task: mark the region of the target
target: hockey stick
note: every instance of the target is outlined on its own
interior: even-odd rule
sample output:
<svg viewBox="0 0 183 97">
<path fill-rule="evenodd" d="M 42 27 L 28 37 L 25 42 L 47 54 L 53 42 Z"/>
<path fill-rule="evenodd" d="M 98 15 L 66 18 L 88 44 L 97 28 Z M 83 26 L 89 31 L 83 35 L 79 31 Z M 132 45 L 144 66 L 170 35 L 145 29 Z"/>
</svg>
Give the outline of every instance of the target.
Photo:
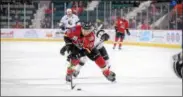
<svg viewBox="0 0 183 97">
<path fill-rule="evenodd" d="M 70 83 L 72 91 L 75 87 L 77 85 L 75 84 L 74 86 L 73 81 L 72 74 L 71 76 L 71 85 Z"/>
</svg>

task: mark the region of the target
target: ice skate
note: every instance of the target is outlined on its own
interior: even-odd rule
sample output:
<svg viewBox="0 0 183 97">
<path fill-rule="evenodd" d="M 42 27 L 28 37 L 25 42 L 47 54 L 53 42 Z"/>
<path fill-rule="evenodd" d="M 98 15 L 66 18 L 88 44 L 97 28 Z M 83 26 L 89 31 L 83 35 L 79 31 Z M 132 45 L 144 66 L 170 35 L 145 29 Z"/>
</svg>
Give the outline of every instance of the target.
<svg viewBox="0 0 183 97">
<path fill-rule="evenodd" d="M 103 72 L 104 76 L 110 81 L 113 82 L 117 79 L 115 78 L 116 74 L 108 69 L 104 71 Z"/>
<path fill-rule="evenodd" d="M 119 51 L 120 50 L 123 48 L 119 47 Z"/>
<path fill-rule="evenodd" d="M 71 74 L 67 74 L 66 76 L 66 80 L 67 82 L 71 82 L 72 78 L 71 79 L 72 75 Z"/>
<path fill-rule="evenodd" d="M 115 46 L 112 48 L 115 49 Z"/>
</svg>

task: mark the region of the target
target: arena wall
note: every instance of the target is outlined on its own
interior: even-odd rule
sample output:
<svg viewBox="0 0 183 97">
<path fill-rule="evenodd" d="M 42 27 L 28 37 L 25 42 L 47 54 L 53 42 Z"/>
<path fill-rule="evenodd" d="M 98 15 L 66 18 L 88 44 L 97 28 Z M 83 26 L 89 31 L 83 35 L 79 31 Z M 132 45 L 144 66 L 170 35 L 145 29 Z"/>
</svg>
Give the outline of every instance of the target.
<svg viewBox="0 0 183 97">
<path fill-rule="evenodd" d="M 182 44 L 182 31 L 180 30 L 130 30 L 131 35 L 130 36 L 126 35 L 123 45 L 130 45 L 147 46 L 159 47 L 172 48 L 181 48 Z M 62 42 L 63 40 L 63 34 L 56 33 L 60 31 L 59 29 L 1 29 L 1 41 L 43 41 L 50 42 L 55 41 Z M 115 31 L 113 30 L 107 30 L 106 28 L 106 32 L 110 35 L 110 40 L 104 43 L 112 44 L 114 40 L 115 36 Z"/>
</svg>

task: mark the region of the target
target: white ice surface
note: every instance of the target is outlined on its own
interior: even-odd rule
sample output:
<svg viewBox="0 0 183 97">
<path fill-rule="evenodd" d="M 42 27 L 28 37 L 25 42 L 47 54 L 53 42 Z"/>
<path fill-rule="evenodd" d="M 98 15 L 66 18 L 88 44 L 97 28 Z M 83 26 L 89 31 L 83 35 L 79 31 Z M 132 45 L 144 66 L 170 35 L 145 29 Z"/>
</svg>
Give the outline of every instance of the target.
<svg viewBox="0 0 183 97">
<path fill-rule="evenodd" d="M 67 66 L 66 61 L 66 57 L 59 55 L 60 48 L 65 44 L 57 42 L 1 42 L 1 95 L 4 96 L 62 96 L 67 95 L 76 96 L 80 95 L 101 96 L 101 95 L 106 96 L 114 95 L 127 96 L 182 96 L 182 80 L 177 77 L 173 71 L 172 64 L 172 55 L 173 55 L 181 51 L 181 49 L 173 49 L 161 48 L 145 47 L 127 46 L 123 46 L 123 48 L 120 52 L 118 49 L 114 50 L 112 49 L 112 45 L 105 45 L 109 54 L 110 58 L 111 69 L 116 72 L 117 78 L 117 83 L 112 83 L 105 79 L 97 65 L 89 60 L 81 70 L 79 77 L 73 80 L 76 85 L 76 89 L 81 87 L 82 91 L 71 90 L 69 84 L 66 84 L 65 79 L 66 70 Z"/>
</svg>

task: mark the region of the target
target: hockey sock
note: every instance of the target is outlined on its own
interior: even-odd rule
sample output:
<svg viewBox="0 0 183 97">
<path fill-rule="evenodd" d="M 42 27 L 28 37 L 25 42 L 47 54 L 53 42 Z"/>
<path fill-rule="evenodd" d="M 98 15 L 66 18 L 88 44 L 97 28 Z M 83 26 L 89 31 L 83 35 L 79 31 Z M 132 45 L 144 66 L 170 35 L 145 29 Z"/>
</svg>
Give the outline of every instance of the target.
<svg viewBox="0 0 183 97">
<path fill-rule="evenodd" d="M 115 39 L 114 48 L 116 47 L 116 44 L 118 40 L 117 36 Z"/>
<path fill-rule="evenodd" d="M 83 67 L 84 63 L 80 62 L 79 65 L 78 64 L 75 68 L 76 71 L 81 71 L 79 70 Z"/>
<path fill-rule="evenodd" d="M 99 56 L 95 61 L 96 64 L 101 68 L 107 67 L 106 66 L 106 65 L 105 61 L 102 56 Z"/>
<path fill-rule="evenodd" d="M 84 65 L 87 59 L 87 57 L 81 57 L 80 60 L 79 64 L 77 65 L 75 69 L 76 71 L 80 71 L 80 70 Z"/>
<path fill-rule="evenodd" d="M 72 59 L 71 62 L 72 65 L 77 66 L 75 65 L 79 64 L 80 60 L 78 59 Z"/>
<path fill-rule="evenodd" d="M 110 70 L 109 69 L 106 65 L 106 63 L 104 59 L 102 59 L 104 58 L 100 56 L 95 60 L 97 61 L 95 61 L 97 65 L 101 68 L 103 73 L 104 73 L 104 75 L 108 76 L 110 74 Z"/>
<path fill-rule="evenodd" d="M 69 75 L 73 73 L 74 72 L 74 68 L 73 70 L 74 66 L 73 66 L 72 65 L 68 67 L 67 70 L 67 74 Z"/>
<path fill-rule="evenodd" d="M 111 75 L 110 74 L 110 70 L 108 68 L 104 68 L 103 70 L 103 74 L 107 76 Z"/>
<path fill-rule="evenodd" d="M 77 66 L 78 65 L 80 61 L 77 59 L 72 59 L 71 62 L 70 66 L 67 68 L 67 74 L 72 74 L 75 70 L 75 66 Z"/>
<path fill-rule="evenodd" d="M 106 64 L 106 65 L 109 69 L 111 67 L 109 63 L 109 60 L 105 60 Z"/>
<path fill-rule="evenodd" d="M 124 39 L 120 38 L 119 47 L 120 48 L 121 48 L 123 40 Z"/>
</svg>

